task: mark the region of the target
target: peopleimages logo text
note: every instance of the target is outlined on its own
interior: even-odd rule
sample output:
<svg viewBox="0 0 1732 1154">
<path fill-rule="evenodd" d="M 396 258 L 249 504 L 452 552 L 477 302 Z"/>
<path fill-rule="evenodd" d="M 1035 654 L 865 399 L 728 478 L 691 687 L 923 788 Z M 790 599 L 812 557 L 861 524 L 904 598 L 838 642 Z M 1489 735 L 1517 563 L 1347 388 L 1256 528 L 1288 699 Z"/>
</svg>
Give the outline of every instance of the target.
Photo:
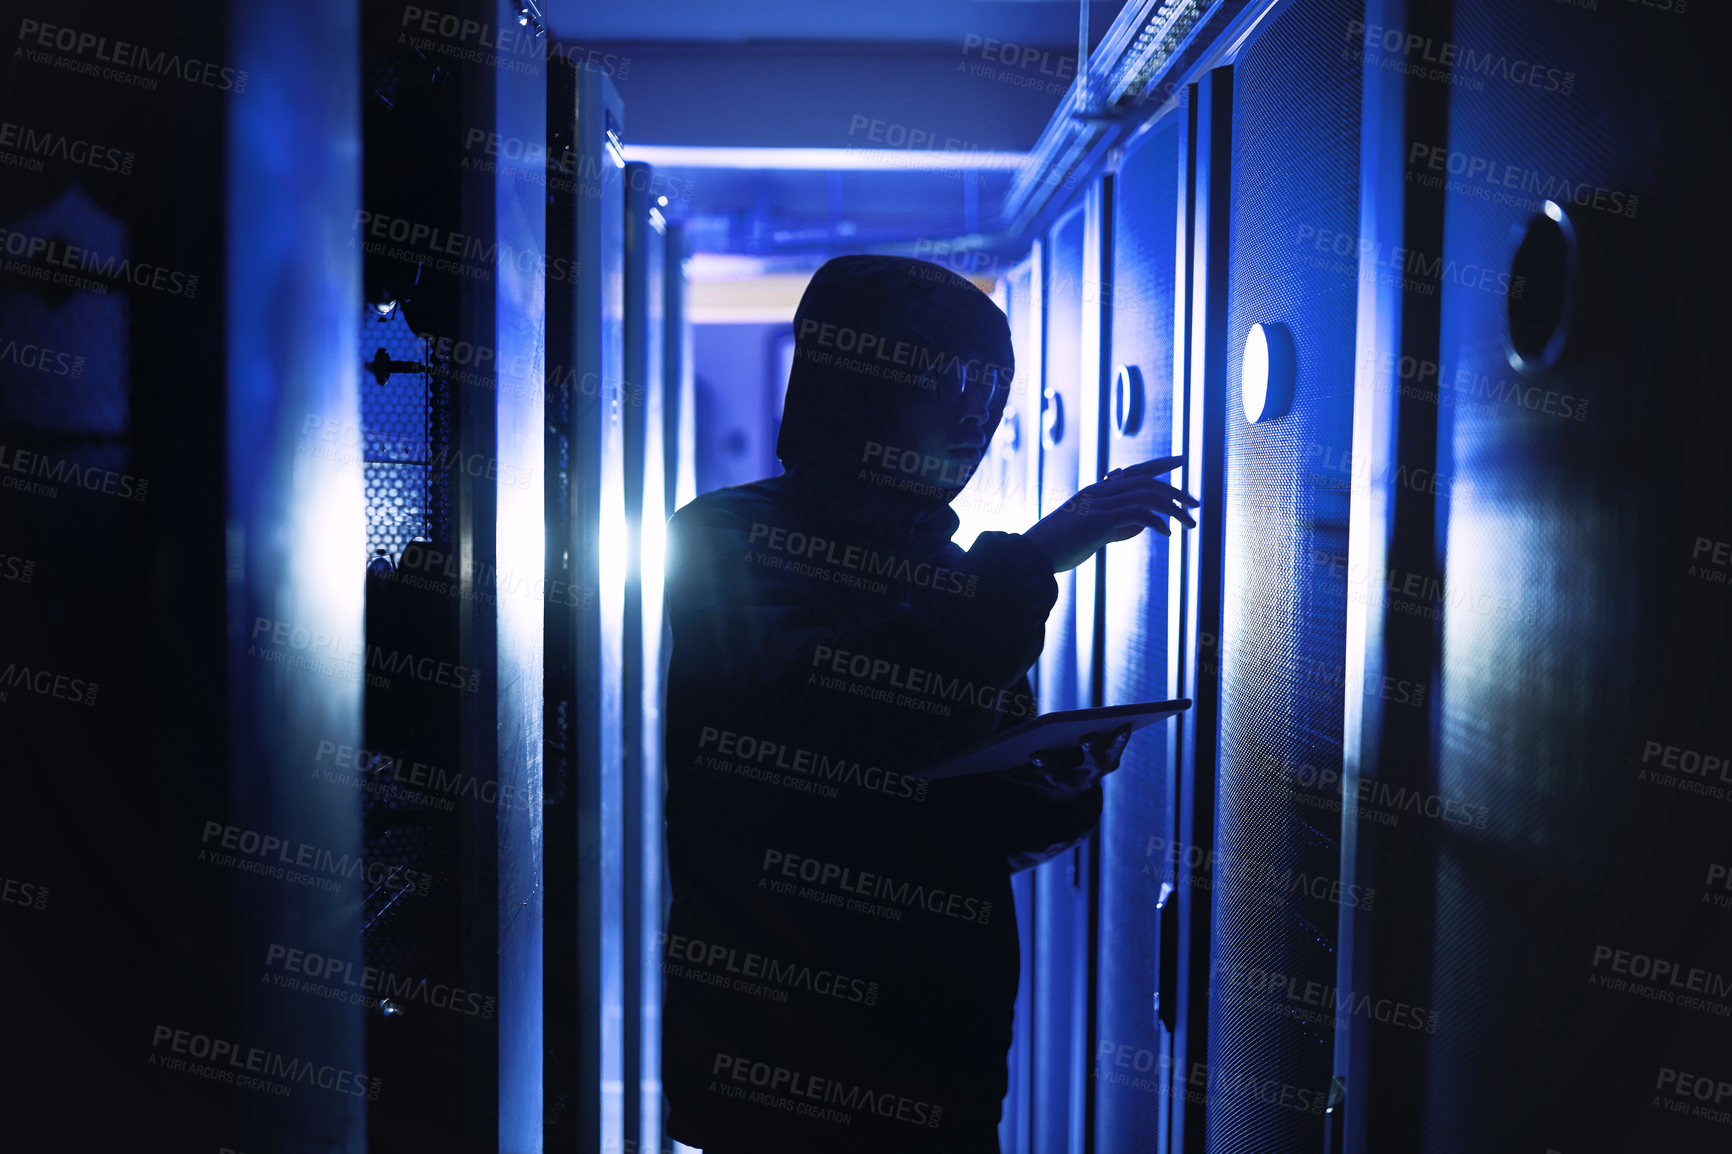
<svg viewBox="0 0 1732 1154">
<path fill-rule="evenodd" d="M 122 40 L 110 41 L 108 37 L 24 18 L 21 22 L 17 40 L 24 44 L 84 57 L 122 69 L 132 69 L 159 77 L 172 76 L 185 82 L 239 94 L 245 91 L 248 75 L 246 71 L 147 47 Z"/>
<path fill-rule="evenodd" d="M 824 669 L 838 676 L 852 679 L 855 685 L 862 686 L 884 680 L 890 688 L 954 703 L 968 702 L 980 709 L 994 709 L 1011 717 L 1033 717 L 1036 712 L 1035 703 L 1026 695 L 957 676 L 947 676 L 936 671 L 904 666 L 900 663 L 818 644 L 814 649 L 811 664 L 814 669 Z"/>
<path fill-rule="evenodd" d="M 479 685 L 480 671 L 432 657 L 418 657 L 411 653 L 359 642 L 347 645 L 333 636 L 287 622 L 255 617 L 251 638 L 253 644 L 249 657 L 263 644 L 266 653 L 296 652 L 308 655 L 324 654 L 343 668 L 355 671 L 362 669 L 376 670 L 389 675 L 404 674 L 421 681 L 475 693 Z"/>
<path fill-rule="evenodd" d="M 831 755 L 797 746 L 706 725 L 701 730 L 697 748 L 756 765 L 809 776 L 827 783 L 843 784 L 900 798 L 924 799 L 930 783 L 905 774 L 848 758 L 845 754 Z"/>
<path fill-rule="evenodd" d="M 368 885 L 412 892 L 425 896 L 429 894 L 432 878 L 428 873 L 374 859 L 337 853 L 329 849 L 208 819 L 204 824 L 201 844 L 209 847 L 214 839 L 219 850 L 233 851 L 262 863 L 274 861 L 286 866 L 318 871 L 336 877 L 363 878 Z M 216 850 L 201 850 L 201 857 L 212 857 Z M 270 866 L 274 876 L 280 876 L 280 867 Z M 218 864 L 233 864 L 214 857 Z"/>
<path fill-rule="evenodd" d="M 712 1076 L 758 1087 L 769 1092 L 852 1110 L 865 1110 L 879 1116 L 935 1128 L 941 1124 L 942 1107 L 883 1091 L 875 1091 L 861 1085 L 848 1085 L 834 1079 L 806 1074 L 778 1065 L 718 1052 L 712 1067 Z M 789 1109 L 801 1114 L 846 1124 L 852 1120 L 848 1116 L 834 1117 L 812 1113 L 809 1105 L 767 1101 L 760 1104 Z"/>
<path fill-rule="evenodd" d="M 93 142 L 45 129 L 41 130 L 9 121 L 0 121 L 0 149 L 19 149 L 28 157 L 51 159 L 103 172 L 131 173 L 136 158 L 130 151 Z"/>
<path fill-rule="evenodd" d="M 783 877 L 908 907 L 915 907 L 985 925 L 990 919 L 992 903 L 941 889 L 894 879 L 881 875 L 770 848 L 766 850 L 761 868 L 766 873 L 777 872 Z"/>
<path fill-rule="evenodd" d="M 16 473 L 39 478 L 46 482 L 72 483 L 92 493 L 97 491 L 142 502 L 148 493 L 149 481 L 129 474 L 119 474 L 95 465 L 81 466 L 69 458 L 55 458 L 41 453 L 0 444 L 0 472 Z M 43 484 L 49 496 L 56 491 Z"/>
<path fill-rule="evenodd" d="M 0 250 L 26 262 L 42 261 L 45 265 L 75 273 L 90 273 L 106 279 L 126 282 L 140 288 L 147 288 L 190 299 L 196 296 L 199 276 L 151 263 L 68 243 L 64 240 L 0 228 Z"/>
<path fill-rule="evenodd" d="M 250 1074 L 292 1083 L 302 1083 L 373 1100 L 379 1096 L 383 1079 L 325 1064 L 318 1064 L 254 1046 L 243 1048 L 239 1043 L 161 1024 L 154 1027 L 149 1064 L 175 1068 L 173 1061 L 157 1052 L 165 1049 L 168 1055 L 183 1055 L 210 1063 L 212 1069 L 200 1073 L 217 1081 L 235 1083 L 238 1077 Z"/>
<path fill-rule="evenodd" d="M 806 560 L 820 562 L 833 568 L 858 572 L 874 577 L 910 583 L 918 587 L 973 596 L 980 582 L 977 576 L 924 561 L 916 562 L 906 557 L 882 553 L 869 547 L 755 521 L 750 531 L 748 544 Z"/>
<path fill-rule="evenodd" d="M 703 980 L 700 974 L 680 968 L 680 963 L 710 971 L 723 978 L 736 977 L 777 987 L 777 992 L 798 990 L 829 998 L 871 1006 L 877 1002 L 879 983 L 799 963 L 783 961 L 771 956 L 720 943 L 658 933 L 655 942 L 663 951 L 673 975 Z"/>
<path fill-rule="evenodd" d="M 374 966 L 359 965 L 349 960 L 274 943 L 268 945 L 265 964 L 267 972 L 276 968 L 284 973 L 274 975 L 280 986 L 328 996 L 353 993 L 396 1002 L 400 1006 L 418 1004 L 491 1020 L 495 1014 L 497 998 L 443 983 L 403 976 Z M 293 974 L 310 980 L 303 988 L 287 977 Z M 328 986 L 334 981 L 348 990 Z"/>
</svg>

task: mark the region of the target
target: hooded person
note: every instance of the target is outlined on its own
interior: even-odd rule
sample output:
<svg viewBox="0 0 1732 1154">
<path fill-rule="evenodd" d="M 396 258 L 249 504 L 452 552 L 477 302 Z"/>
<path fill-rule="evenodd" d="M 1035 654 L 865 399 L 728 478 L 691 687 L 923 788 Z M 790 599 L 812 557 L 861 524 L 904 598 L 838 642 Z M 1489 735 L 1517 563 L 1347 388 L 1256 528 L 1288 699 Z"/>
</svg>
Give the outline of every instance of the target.
<svg viewBox="0 0 1732 1154">
<path fill-rule="evenodd" d="M 700 495 L 671 518 L 665 589 L 672 639 L 666 706 L 667 826 L 672 903 L 662 957 L 665 979 L 663 1073 L 671 1137 L 714 1154 L 830 1151 L 995 1154 L 1020 963 L 1010 875 L 1064 851 L 1095 828 L 1103 805 L 1098 778 L 1046 792 L 1013 773 L 920 781 L 921 765 L 1037 713 L 1026 673 L 1038 657 L 1057 592 L 1054 558 L 1028 535 L 984 532 L 966 552 L 950 540 L 959 522 L 949 505 L 978 465 L 1001 416 L 1015 368 L 1006 317 L 974 284 L 930 263 L 877 255 L 831 259 L 814 274 L 795 315 L 795 351 L 777 446 L 782 476 Z"/>
</svg>

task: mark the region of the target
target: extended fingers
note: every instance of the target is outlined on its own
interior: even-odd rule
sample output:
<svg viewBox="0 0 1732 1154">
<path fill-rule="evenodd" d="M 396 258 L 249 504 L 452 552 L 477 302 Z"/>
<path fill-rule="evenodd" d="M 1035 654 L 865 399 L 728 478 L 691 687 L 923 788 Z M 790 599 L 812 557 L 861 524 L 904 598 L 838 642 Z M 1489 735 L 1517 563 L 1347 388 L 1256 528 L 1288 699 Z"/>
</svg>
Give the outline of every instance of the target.
<svg viewBox="0 0 1732 1154">
<path fill-rule="evenodd" d="M 1097 732 L 1086 735 L 1081 739 L 1080 744 L 1085 755 L 1095 755 L 1105 751 L 1115 753 L 1121 752 L 1127 743 L 1132 731 L 1131 726 L 1125 725 L 1110 733 Z"/>
<path fill-rule="evenodd" d="M 1122 488 L 1126 491 L 1153 495 L 1172 500 L 1176 503 L 1197 507 L 1201 502 L 1177 487 L 1153 478 L 1135 479 L 1131 484 L 1123 486 L 1115 486 L 1115 489 Z"/>
<path fill-rule="evenodd" d="M 1134 477 L 1149 477 L 1161 475 L 1183 466 L 1185 457 L 1180 456 L 1153 459 L 1113 470 L 1109 477 L 1117 476 Z"/>
<path fill-rule="evenodd" d="M 1156 496 L 1152 498 L 1138 494 L 1122 494 L 1092 505 L 1090 515 L 1118 523 L 1134 520 L 1139 524 L 1148 523 L 1147 517 L 1175 517 L 1192 528 L 1196 528 L 1196 521 L 1175 498 Z"/>
<path fill-rule="evenodd" d="M 1046 772 L 1057 771 L 1062 772 L 1076 767 L 1082 759 L 1077 749 L 1066 747 L 1039 750 L 1030 755 L 1029 761 L 1035 768 Z"/>
<path fill-rule="evenodd" d="M 1167 522 L 1172 513 L 1164 513 L 1141 504 L 1133 503 L 1109 514 L 1113 525 L 1111 540 L 1117 541 L 1127 540 L 1146 528 L 1151 528 L 1166 536 L 1171 536 L 1171 529 Z"/>
<path fill-rule="evenodd" d="M 1200 501 L 1174 486 L 1150 476 L 1135 476 L 1128 473 L 1112 474 L 1086 491 L 1095 493 L 1098 500 L 1128 494 L 1133 494 L 1170 499 L 1177 503 L 1195 507 L 1200 506 Z"/>
<path fill-rule="evenodd" d="M 1106 542 L 1124 541 L 1134 537 L 1145 529 L 1153 529 L 1167 536 L 1171 536 L 1171 530 L 1167 523 L 1167 515 L 1139 505 L 1131 505 L 1106 517 L 1112 528 L 1103 530 Z"/>
</svg>

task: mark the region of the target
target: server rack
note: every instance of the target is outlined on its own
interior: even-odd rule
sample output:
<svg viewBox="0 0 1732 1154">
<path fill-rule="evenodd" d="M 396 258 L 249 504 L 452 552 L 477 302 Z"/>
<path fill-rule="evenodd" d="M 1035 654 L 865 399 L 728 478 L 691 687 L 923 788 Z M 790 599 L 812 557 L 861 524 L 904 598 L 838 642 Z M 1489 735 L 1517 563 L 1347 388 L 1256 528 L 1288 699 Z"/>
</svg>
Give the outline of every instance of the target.
<svg viewBox="0 0 1732 1154">
<path fill-rule="evenodd" d="M 174 815 L 172 850 L 126 863 L 110 885 L 149 894 L 152 918 L 177 927 L 171 936 L 124 917 L 108 922 L 99 960 L 174 942 L 141 1001 L 154 1021 L 243 1035 L 256 1044 L 359 1070 L 367 1061 L 364 1022 L 328 1002 L 310 1005 L 257 979 L 273 942 L 355 958 L 360 949 L 363 892 L 347 877 L 339 893 L 258 876 L 232 881 L 214 908 L 173 890 L 193 859 L 191 818 L 212 819 L 360 856 L 364 843 L 359 804 L 351 793 L 306 788 L 320 741 L 361 736 L 361 685 L 294 650 L 295 632 L 337 638 L 348 648 L 363 638 L 362 502 L 358 461 L 314 458 L 284 414 L 358 426 L 358 367 L 353 362 L 360 271 L 337 222 L 353 222 L 359 185 L 356 27 L 352 16 L 332 5 L 205 4 L 160 30 L 185 52 L 222 53 L 283 98 L 283 107 L 154 104 L 147 115 L 173 128 L 144 130 L 176 164 L 151 197 L 161 218 L 125 238 L 209 270 L 201 291 L 161 308 L 128 291 L 121 331 L 132 330 L 133 356 L 117 358 L 151 394 L 136 428 L 153 431 L 158 475 L 150 495 L 159 549 L 149 581 L 156 597 L 181 604 L 150 607 L 165 632 L 119 678 L 153 683 L 154 706 L 133 729 L 115 726 L 116 753 L 91 765 L 111 779 L 129 775 L 140 735 L 191 732 L 198 741 L 161 762 L 156 794 L 123 820 L 150 828 L 146 814 Z M 325 1093 L 287 1099 L 239 1091 L 184 1089 L 172 1077 L 152 1079 L 153 1129 L 198 1141 L 226 1122 L 238 1133 L 296 1143 L 365 1142 L 366 1106 Z M 54 1007 L 92 1006 L 91 989 L 137 1031 L 114 1041 L 115 1054 L 136 1054 L 148 1034 L 107 972 Z M 8 1115 L 44 1115 L 89 1144 L 88 1118 L 43 1108 L 64 1098 L 59 1088 Z M 63 1019 L 55 1031 L 91 1052 L 102 1043 Z M 214 670 L 214 718 L 192 701 Z M 287 619 L 291 644 L 258 651 Z M 278 146 L 310 162 L 285 173 Z M 134 1136 L 150 1113 L 124 1116 Z M 103 911 L 84 907 L 75 916 L 100 921 Z M 117 1081 L 132 1077 L 115 1059 Z"/>
<path fill-rule="evenodd" d="M 480 293 L 497 355 L 491 390 L 477 399 L 491 417 L 484 442 L 498 460 L 497 479 L 490 479 L 491 517 L 477 518 L 475 551 L 499 576 L 491 605 L 495 693 L 477 712 L 474 731 L 489 755 L 499 803 L 472 811 L 480 845 L 491 832 L 498 847 L 478 872 L 484 890 L 491 881 L 487 866 L 497 869 L 497 881 L 482 907 L 492 924 L 478 939 L 477 953 L 491 953 L 499 997 L 497 1032 L 497 1116 L 492 1140 L 502 1149 L 529 1149 L 542 1140 L 545 1114 L 545 814 L 536 802 L 544 796 L 546 593 L 536 582 L 546 573 L 545 379 L 528 366 L 544 365 L 548 281 L 564 282 L 571 270 L 548 259 L 549 206 L 544 182 L 550 175 L 544 155 L 507 156 L 491 171 L 492 237 L 497 243 L 494 280 Z M 533 23 L 526 52 L 541 68 L 501 71 L 487 78 L 493 90 L 492 122 L 500 136 L 535 142 L 548 140 L 550 55 L 544 29 Z M 521 14 L 510 5 L 494 0 L 483 11 L 498 25 Z"/>
<path fill-rule="evenodd" d="M 1220 634 L 1222 621 L 1225 463 L 1226 258 L 1229 220 L 1230 68 L 1211 69 L 1187 91 L 1185 139 L 1181 151 L 1187 220 L 1181 326 L 1185 333 L 1187 362 L 1183 407 L 1185 464 L 1181 488 L 1201 502 L 1183 545 L 1180 693 L 1194 704 L 1179 726 L 1178 842 L 1201 851 L 1194 864 L 1189 854 L 1176 865 L 1175 913 L 1178 945 L 1174 982 L 1179 1026 L 1174 1042 L 1172 1147 L 1184 1151 L 1203 1149 L 1207 1116 L 1207 1058 L 1209 1045 L 1213 900 L 1203 883 L 1216 839 L 1216 804 L 1221 698 Z M 1204 1071 L 1203 1093 L 1192 1093 L 1191 1071 Z"/>
<path fill-rule="evenodd" d="M 545 938 L 547 1147 L 566 1150 L 621 1149 L 625 1122 L 625 934 L 624 685 L 625 515 L 623 103 L 604 72 L 556 57 L 549 60 L 549 154 L 561 157 L 568 177 L 549 199 L 548 252 L 567 262 L 571 275 L 547 282 L 548 464 L 547 580 L 573 593 L 547 612 L 545 855 L 547 928 Z"/>
<path fill-rule="evenodd" d="M 1087 1110 L 1080 1082 L 1086 1071 L 1087 942 L 1090 880 L 1085 847 L 1080 846 L 1032 870 L 1031 1055 L 1032 1151 L 1074 1149 L 1080 1142 Z M 1038 515 L 1043 517 L 1074 495 L 1080 486 L 1080 442 L 1093 431 L 1092 414 L 1085 411 L 1082 331 L 1088 320 L 1084 260 L 1087 226 L 1085 207 L 1079 203 L 1050 227 L 1043 250 L 1043 386 L 1041 395 Z M 1077 573 L 1058 574 L 1059 597 L 1048 619 L 1046 643 L 1037 666 L 1036 694 L 1041 712 L 1084 706 L 1089 688 L 1078 675 L 1078 633 L 1093 626 L 1092 606 L 1079 613 Z"/>
<path fill-rule="evenodd" d="M 1357 268 L 1326 254 L 1357 239 L 1360 66 L 1356 55 L 1314 51 L 1358 18 L 1357 6 L 1342 0 L 1299 0 L 1266 20 L 1233 62 L 1228 168 L 1211 176 L 1230 184 L 1231 225 L 1226 267 L 1223 587 L 1220 720 L 1213 877 L 1214 911 L 1210 982 L 1207 1149 L 1317 1150 L 1322 1143 L 1337 1008 L 1351 1003 L 1328 997 L 1336 974 L 1338 909 L 1361 895 L 1340 885 L 1340 752 L 1345 695 L 1363 691 L 1345 678 L 1346 585 L 1330 579 L 1327 560 L 1346 554 L 1349 517 L 1354 343 Z M 1292 1089 L 1279 1095 L 1252 1094 L 1245 1087 L 1273 1082 Z M 1402 704 L 1420 707 L 1419 690 L 1406 686 Z"/>
<path fill-rule="evenodd" d="M 369 1036 L 379 1056 L 432 1096 L 435 1108 L 386 1107 L 373 1117 L 369 1138 L 387 1147 L 458 1135 L 462 1144 L 521 1146 L 535 1139 L 542 1118 L 541 892 L 543 414 L 540 349 L 545 282 L 562 274 L 546 257 L 542 159 L 463 157 L 476 125 L 488 139 L 540 140 L 545 137 L 546 91 L 542 72 L 453 66 L 407 42 L 382 12 L 370 11 L 361 24 L 368 51 L 362 90 L 368 101 L 365 197 L 354 247 L 364 252 L 364 300 L 380 318 L 402 313 L 423 344 L 420 357 L 372 356 L 362 428 L 368 445 L 367 496 L 387 550 L 371 571 L 368 646 L 369 739 L 383 735 L 389 759 L 356 767 L 372 783 L 414 781 L 416 763 L 437 786 L 431 800 L 395 793 L 370 797 L 366 823 L 368 856 L 429 883 L 418 895 L 393 885 L 369 900 L 367 960 L 412 992 L 373 999 Z M 476 998 L 439 1005 L 439 986 L 476 992 Z M 390 553 L 400 545 L 397 571 L 388 577 Z M 371 676 L 382 658 L 391 676 Z"/>
<path fill-rule="evenodd" d="M 369 652 L 414 652 L 457 665 L 463 582 L 477 577 L 473 562 L 466 568 L 458 552 L 460 395 L 478 386 L 477 357 L 456 353 L 479 346 L 463 334 L 462 279 L 450 271 L 433 272 L 423 254 L 393 250 L 360 230 L 365 297 L 352 303 L 359 330 L 354 359 L 360 372 L 357 450 L 363 472 L 368 566 L 365 643 Z M 378 789 L 360 797 L 367 851 L 410 876 L 439 874 L 447 882 L 420 900 L 383 888 L 368 901 L 362 945 L 363 962 L 387 974 L 457 977 L 463 969 L 462 894 L 465 824 L 454 797 L 413 789 L 417 764 L 457 777 L 461 755 L 461 694 L 415 678 L 366 685 L 363 741 L 346 772 Z M 362 205 L 370 220 L 406 219 L 458 231 L 465 189 L 443 159 L 463 120 L 461 79 L 396 45 L 376 10 L 362 21 Z M 381 1147 L 428 1141 L 464 1126 L 463 1028 L 454 1016 L 424 1014 L 379 991 L 365 1019 L 369 1054 L 430 1090 L 431 1105 L 386 1101 L 368 1112 L 368 1141 Z"/>
<path fill-rule="evenodd" d="M 1436 238 L 1435 290 L 1376 301 L 1399 320 L 1399 342 L 1372 348 L 1362 377 L 1381 399 L 1396 476 L 1379 479 L 1386 508 L 1377 588 L 1365 646 L 1434 678 L 1426 727 L 1414 734 L 1372 717 L 1359 736 L 1364 807 L 1357 864 L 1390 889 L 1401 918 L 1354 924 L 1362 980 L 1381 993 L 1411 974 L 1434 1029 L 1387 1036 L 1354 1023 L 1349 1048 L 1354 1150 L 1398 1144 L 1410 1149 L 1709 1150 L 1723 1146 L 1724 1123 L 1678 1089 L 1678 1072 L 1725 1078 L 1728 927 L 1704 878 L 1724 852 L 1724 799 L 1702 751 L 1726 748 L 1726 711 L 1710 703 L 1729 681 L 1724 591 L 1690 556 L 1727 526 L 1724 407 L 1716 403 L 1692 296 L 1691 223 L 1707 202 L 1686 126 L 1708 87 L 1680 11 L 1633 6 L 1515 9 L 1463 0 L 1446 6 L 1378 7 L 1390 27 L 1477 50 L 1446 77 L 1411 76 L 1396 94 L 1408 108 L 1386 180 L 1403 188 L 1408 237 Z M 1619 952 L 1698 972 L 1697 989 L 1620 971 Z M 1400 842 L 1372 814 L 1401 804 L 1395 787 L 1424 802 Z M 1392 54 L 1380 43 L 1368 47 L 1367 68 Z M 1383 1075 L 1394 1062 L 1407 1067 L 1410 1083 Z"/>
<path fill-rule="evenodd" d="M 1029 255 L 1005 277 L 1005 309 L 1011 329 L 1017 370 L 1001 424 L 981 468 L 986 499 L 997 507 L 996 528 L 1019 533 L 1039 518 L 1040 466 L 1039 417 L 1044 390 L 1043 245 L 1036 240 Z M 1032 984 L 1035 971 L 1034 898 L 1034 871 L 1023 871 L 1011 879 L 1018 926 L 1021 980 L 1014 1013 L 1013 1041 L 1008 1059 L 1009 1081 L 1000 1124 L 1000 1146 L 1017 1154 L 1027 1154 L 1032 1140 L 1034 1055 L 1031 1024 L 1033 1012 Z"/>
<path fill-rule="evenodd" d="M 1130 743 L 1119 770 L 1108 777 L 1100 835 L 1098 945 L 1094 952 L 1098 1002 L 1090 1063 L 1095 1108 L 1094 1149 L 1152 1154 L 1160 1151 L 1171 1120 L 1172 1031 L 1176 1026 L 1172 968 L 1165 952 L 1175 950 L 1172 889 L 1177 879 L 1173 867 L 1185 855 L 1176 842 L 1175 750 L 1180 720 Z M 1183 436 L 1175 417 L 1182 397 L 1183 345 L 1175 346 L 1175 293 L 1183 222 L 1179 154 L 1183 116 L 1169 116 L 1134 144 L 1115 167 L 1109 287 L 1111 372 L 1103 404 L 1109 423 L 1102 464 L 1108 470 L 1174 454 Z M 1180 554 L 1177 542 L 1146 532 L 1107 551 L 1102 573 L 1102 705 L 1176 697 L 1174 565 Z"/>
</svg>

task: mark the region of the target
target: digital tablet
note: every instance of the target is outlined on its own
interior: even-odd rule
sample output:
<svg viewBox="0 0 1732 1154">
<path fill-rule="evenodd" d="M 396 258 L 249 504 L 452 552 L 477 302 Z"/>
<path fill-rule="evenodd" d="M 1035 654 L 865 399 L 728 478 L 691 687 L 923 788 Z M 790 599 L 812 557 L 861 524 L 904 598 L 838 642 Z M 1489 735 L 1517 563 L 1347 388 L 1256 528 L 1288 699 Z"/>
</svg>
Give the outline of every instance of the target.
<svg viewBox="0 0 1732 1154">
<path fill-rule="evenodd" d="M 1037 751 L 1060 748 L 1075 748 L 1090 734 L 1108 734 L 1128 724 L 1134 731 L 1188 709 L 1192 703 L 1188 698 L 1168 701 L 1136 703 L 1098 708 L 1058 711 L 1040 715 L 913 773 L 916 778 L 933 779 L 1002 771 L 1022 767 Z"/>
</svg>

